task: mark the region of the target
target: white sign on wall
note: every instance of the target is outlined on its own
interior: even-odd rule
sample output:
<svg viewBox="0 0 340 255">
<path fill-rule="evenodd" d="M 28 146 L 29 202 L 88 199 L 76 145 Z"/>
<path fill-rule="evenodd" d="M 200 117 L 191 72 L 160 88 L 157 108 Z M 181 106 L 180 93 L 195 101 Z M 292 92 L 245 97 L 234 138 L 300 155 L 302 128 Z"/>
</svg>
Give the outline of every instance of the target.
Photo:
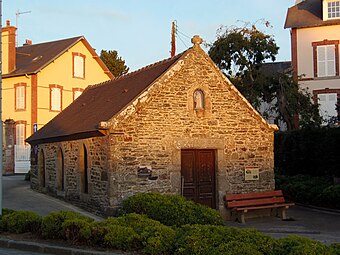
<svg viewBox="0 0 340 255">
<path fill-rule="evenodd" d="M 245 180 L 259 180 L 259 167 L 250 166 L 246 166 L 245 169 Z"/>
</svg>

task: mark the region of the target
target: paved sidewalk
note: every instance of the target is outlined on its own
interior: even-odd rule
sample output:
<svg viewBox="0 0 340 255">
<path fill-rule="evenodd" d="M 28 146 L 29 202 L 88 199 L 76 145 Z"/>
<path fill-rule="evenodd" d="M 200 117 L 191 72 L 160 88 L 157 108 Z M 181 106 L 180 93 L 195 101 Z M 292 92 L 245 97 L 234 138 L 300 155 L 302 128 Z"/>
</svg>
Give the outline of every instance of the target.
<svg viewBox="0 0 340 255">
<path fill-rule="evenodd" d="M 235 222 L 227 222 L 226 226 L 231 226 L 257 229 L 261 232 L 278 238 L 290 235 L 299 235 L 323 242 L 328 245 L 334 243 L 340 243 L 340 211 L 334 211 L 334 212 L 316 209 L 296 205 L 288 209 L 287 213 L 290 220 L 283 221 L 279 218 L 273 217 L 267 217 L 250 219 L 246 219 L 246 223 L 242 224 Z"/>
<path fill-rule="evenodd" d="M 51 212 L 60 211 L 74 211 L 93 218 L 97 220 L 104 219 L 98 216 L 88 212 L 78 207 L 72 205 L 56 198 L 34 191 L 30 187 L 30 182 L 24 180 L 24 175 L 12 175 L 10 176 L 3 176 L 3 208 L 9 208 L 15 210 L 24 210 L 33 211 L 37 213 L 42 216 L 44 216 Z"/>
</svg>

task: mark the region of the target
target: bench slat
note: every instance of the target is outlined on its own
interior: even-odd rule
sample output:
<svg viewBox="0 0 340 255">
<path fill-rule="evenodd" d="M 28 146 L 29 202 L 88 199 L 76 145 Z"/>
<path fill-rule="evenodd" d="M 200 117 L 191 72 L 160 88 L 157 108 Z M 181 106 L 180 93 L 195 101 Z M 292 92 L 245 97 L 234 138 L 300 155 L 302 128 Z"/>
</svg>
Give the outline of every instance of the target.
<svg viewBox="0 0 340 255">
<path fill-rule="evenodd" d="M 268 205 L 263 206 L 249 207 L 245 207 L 235 208 L 236 211 L 253 210 L 260 209 L 274 208 L 287 207 L 288 207 L 296 205 L 293 203 L 284 203 L 286 204 Z"/>
<path fill-rule="evenodd" d="M 275 197 L 282 196 L 283 196 L 282 190 L 274 190 L 276 191 L 271 191 L 257 192 L 242 194 L 227 194 L 224 196 L 224 200 L 228 201 L 233 200 L 239 200 L 248 199 L 259 198 L 272 197 L 277 196 Z"/>
<path fill-rule="evenodd" d="M 269 198 L 255 199 L 248 200 L 230 201 L 229 200 L 226 204 L 228 208 L 240 207 L 251 206 L 255 206 L 272 204 L 285 203 L 285 201 L 283 197 L 274 197 Z"/>
</svg>

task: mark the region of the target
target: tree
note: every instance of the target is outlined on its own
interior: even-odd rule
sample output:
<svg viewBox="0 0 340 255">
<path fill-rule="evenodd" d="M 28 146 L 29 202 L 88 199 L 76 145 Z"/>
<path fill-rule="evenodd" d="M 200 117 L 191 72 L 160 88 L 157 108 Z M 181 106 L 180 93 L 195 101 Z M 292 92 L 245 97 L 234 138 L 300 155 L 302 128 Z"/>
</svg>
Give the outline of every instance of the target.
<svg viewBox="0 0 340 255">
<path fill-rule="evenodd" d="M 262 70 L 266 60 L 275 61 L 279 48 L 276 44 L 273 37 L 261 31 L 253 24 L 245 23 L 244 27 L 223 27 L 219 29 L 216 40 L 211 46 L 209 50 L 210 57 L 231 81 L 258 111 L 262 103 L 266 103 L 271 104 L 275 107 L 278 114 L 277 119 L 284 120 L 289 130 L 296 128 L 294 120 L 298 115 L 301 118 L 300 125 L 304 126 L 308 125 L 315 126 L 322 124 L 317 105 L 313 104 L 309 94 L 299 89 L 298 85 L 289 74 L 276 72 L 269 74 Z M 264 25 L 270 28 L 270 23 L 265 21 Z"/>
<path fill-rule="evenodd" d="M 111 72 L 115 77 L 125 74 L 129 71 L 129 68 L 125 65 L 125 61 L 120 57 L 118 57 L 118 52 L 114 50 L 112 51 L 113 50 L 106 51 L 108 50 L 101 50 L 100 57 L 101 59 L 105 64 Z"/>
</svg>

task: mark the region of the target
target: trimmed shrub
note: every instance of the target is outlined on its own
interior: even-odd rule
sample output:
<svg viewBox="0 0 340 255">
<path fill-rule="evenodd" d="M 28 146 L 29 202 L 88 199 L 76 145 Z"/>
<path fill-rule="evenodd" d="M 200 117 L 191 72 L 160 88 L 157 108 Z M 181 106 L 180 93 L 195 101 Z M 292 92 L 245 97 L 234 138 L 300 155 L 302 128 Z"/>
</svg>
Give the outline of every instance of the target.
<svg viewBox="0 0 340 255">
<path fill-rule="evenodd" d="M 300 174 L 316 176 L 331 176 L 340 177 L 340 162 L 338 159 L 338 153 L 340 150 L 340 128 L 321 128 L 319 129 L 304 129 L 286 132 L 280 132 L 275 134 L 274 145 L 274 151 L 275 167 L 279 172 L 280 174 L 287 175 L 295 175 Z"/>
<path fill-rule="evenodd" d="M 120 217 L 107 219 L 105 225 L 110 229 L 114 225 L 131 228 L 136 234 L 134 242 L 134 246 L 129 248 L 140 250 L 147 254 L 168 254 L 174 249 L 176 233 L 172 228 L 164 225 L 157 221 L 150 219 L 145 215 L 141 215 L 134 213 L 130 213 L 132 214 L 127 214 Z"/>
<path fill-rule="evenodd" d="M 168 226 L 181 226 L 187 224 L 200 224 L 223 225 L 223 220 L 218 211 L 196 203 L 192 202 L 181 196 L 175 195 L 162 194 L 150 192 L 151 193 L 139 193 L 134 195 L 123 201 L 122 213 L 132 213 L 145 214 L 150 218 L 158 221 Z"/>
<path fill-rule="evenodd" d="M 334 243 L 330 245 L 330 250 L 332 255 L 340 255 L 340 243 Z"/>
<path fill-rule="evenodd" d="M 282 189 L 287 197 L 288 197 L 296 202 L 324 207 L 333 208 L 340 208 L 340 185 L 334 185 L 329 178 L 323 177 L 315 177 L 303 175 L 289 176 L 276 175 L 276 189 Z"/>
<path fill-rule="evenodd" d="M 279 239 L 274 247 L 273 251 L 273 255 L 330 255 L 331 253 L 329 248 L 325 245 L 320 242 L 309 239 L 305 237 L 292 235 L 284 238 Z"/>
<path fill-rule="evenodd" d="M 90 222 L 83 219 L 81 219 L 75 218 L 77 219 L 72 219 L 64 221 L 62 225 L 63 232 L 66 239 L 68 241 L 74 244 L 77 243 L 87 243 L 89 239 L 91 236 L 91 224 Z"/>
<path fill-rule="evenodd" d="M 246 254 L 271 254 L 274 244 L 274 239 L 269 236 L 260 233 L 253 229 L 249 229 L 229 228 L 222 226 L 200 225 L 186 225 L 178 232 L 177 241 L 177 250 L 178 254 L 205 254 L 209 255 L 222 254 L 237 254 L 237 252 L 242 252 L 238 254 L 243 254 L 242 251 Z M 240 244 L 234 247 L 233 244 Z"/>
<path fill-rule="evenodd" d="M 105 243 L 108 247 L 116 249 L 125 250 L 132 250 L 136 249 L 136 243 L 138 243 L 139 237 L 139 235 L 130 227 L 115 225 L 111 224 L 108 228 L 108 233 L 104 236 Z"/>
<path fill-rule="evenodd" d="M 40 232 L 41 222 L 41 216 L 33 212 L 27 211 L 17 211 L 4 215 L 1 220 L 2 222 L 2 227 L 4 231 L 8 231 L 13 233 Z"/>
<path fill-rule="evenodd" d="M 41 228 L 42 232 L 42 236 L 47 239 L 65 239 L 65 235 L 64 234 L 62 224 L 67 220 L 81 219 L 88 222 L 93 222 L 93 219 L 82 215 L 78 213 L 69 211 L 62 211 L 58 212 L 54 212 L 50 213 L 42 219 L 42 224 Z"/>
<path fill-rule="evenodd" d="M 239 255 L 262 255 L 263 253 L 257 250 L 256 245 L 247 243 L 245 243 L 238 241 L 233 241 L 223 244 L 221 244 L 217 249 L 218 254 Z"/>
<path fill-rule="evenodd" d="M 2 213 L 0 220 L 0 231 L 7 231 L 7 226 L 5 225 L 4 224 L 2 220 L 2 216 L 3 218 L 4 216 L 12 213 L 15 212 L 14 210 L 6 208 L 3 208 Z"/>
</svg>

